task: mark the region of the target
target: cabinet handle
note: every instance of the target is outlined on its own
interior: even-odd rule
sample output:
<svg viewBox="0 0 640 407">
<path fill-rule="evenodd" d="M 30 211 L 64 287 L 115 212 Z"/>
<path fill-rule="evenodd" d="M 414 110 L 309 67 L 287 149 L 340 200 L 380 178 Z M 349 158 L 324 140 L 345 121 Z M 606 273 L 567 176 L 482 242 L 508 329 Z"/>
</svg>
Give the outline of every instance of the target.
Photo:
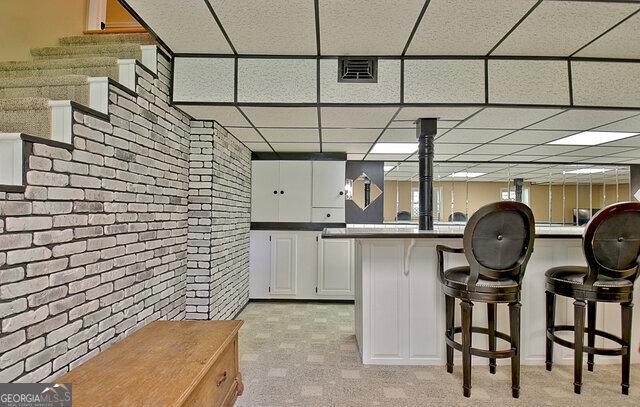
<svg viewBox="0 0 640 407">
<path fill-rule="evenodd" d="M 282 190 L 281 189 L 280 194 L 284 194 L 284 191 Z"/>
<path fill-rule="evenodd" d="M 344 195 L 344 191 L 340 191 L 339 194 L 339 195 L 343 196 L 341 195 Z"/>
<path fill-rule="evenodd" d="M 274 190 L 273 193 L 276 194 L 277 194 L 277 190 Z"/>
<path fill-rule="evenodd" d="M 223 376 L 218 380 L 217 385 L 218 387 L 225 383 L 228 377 L 227 371 L 224 371 Z"/>
<path fill-rule="evenodd" d="M 331 217 L 331 214 L 329 213 L 327 213 L 326 217 L 329 218 Z"/>
</svg>

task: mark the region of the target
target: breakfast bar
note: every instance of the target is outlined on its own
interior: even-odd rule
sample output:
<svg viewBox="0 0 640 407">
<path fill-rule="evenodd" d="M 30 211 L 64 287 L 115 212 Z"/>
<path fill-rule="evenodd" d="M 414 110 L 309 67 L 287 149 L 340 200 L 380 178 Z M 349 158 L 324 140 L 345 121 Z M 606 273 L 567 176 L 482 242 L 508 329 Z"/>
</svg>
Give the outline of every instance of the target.
<svg viewBox="0 0 640 407">
<path fill-rule="evenodd" d="M 393 365 L 445 365 L 445 303 L 438 278 L 436 244 L 462 248 L 463 225 L 442 224 L 429 231 L 417 231 L 417 225 L 359 225 L 343 228 L 326 228 L 322 234 L 322 239 L 353 239 L 355 243 L 355 330 L 358 347 L 364 364 Z M 527 267 L 522 286 L 521 364 L 538 365 L 545 363 L 545 271 L 553 266 L 586 264 L 582 251 L 582 227 L 570 226 L 536 225 L 536 236 L 533 253 Z M 597 328 L 620 334 L 620 307 L 616 304 L 603 304 L 598 309 Z M 557 297 L 556 324 L 571 324 L 573 319 L 573 300 L 562 297 Z M 497 330 L 508 332 L 509 322 L 507 305 L 498 305 Z M 554 354 L 556 363 L 573 364 L 573 350 L 559 347 Z M 446 254 L 445 259 L 446 268 L 467 264 L 464 254 Z M 474 325 L 487 326 L 487 312 L 485 307 L 475 307 Z M 633 326 L 632 342 L 636 341 L 640 333 L 640 316 L 636 313 Z M 487 338 L 480 335 L 473 335 L 474 346 L 487 349 Z M 596 357 L 596 363 L 619 363 L 619 358 Z M 638 360 L 640 354 L 637 348 L 632 350 L 632 363 Z M 456 303 L 456 326 L 460 325 L 460 310 Z M 498 340 L 497 349 L 508 348 L 508 344 Z M 596 339 L 596 346 L 610 345 L 600 339 Z M 487 362 L 478 358 L 479 363 Z"/>
</svg>

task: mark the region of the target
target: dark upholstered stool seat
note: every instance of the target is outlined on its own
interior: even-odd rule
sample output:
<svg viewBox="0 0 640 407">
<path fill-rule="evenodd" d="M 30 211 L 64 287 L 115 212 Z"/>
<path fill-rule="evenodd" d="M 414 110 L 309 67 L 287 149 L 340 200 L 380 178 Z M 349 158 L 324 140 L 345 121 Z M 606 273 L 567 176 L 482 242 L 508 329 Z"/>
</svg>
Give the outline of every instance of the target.
<svg viewBox="0 0 640 407">
<path fill-rule="evenodd" d="M 470 274 L 470 266 L 459 266 L 461 267 L 456 267 L 446 270 L 444 276 L 446 285 L 456 289 L 467 289 L 467 285 Z M 505 290 L 510 289 L 517 291 L 519 288 L 518 282 L 512 279 L 500 279 L 494 280 L 488 279 L 481 275 L 479 275 L 477 283 L 476 281 L 475 291 L 495 292 L 495 288 L 499 288 Z"/>
<path fill-rule="evenodd" d="M 613 289 L 633 286 L 633 282 L 626 279 L 616 279 L 601 275 L 592 285 L 585 285 L 584 282 L 589 271 L 588 267 L 584 266 L 562 266 L 549 269 L 545 274 L 548 279 L 553 281 L 557 288 L 559 284 L 570 284 L 575 288 L 576 285 L 580 285 L 582 290 L 591 290 L 596 291 L 603 288 L 608 290 Z"/>
</svg>

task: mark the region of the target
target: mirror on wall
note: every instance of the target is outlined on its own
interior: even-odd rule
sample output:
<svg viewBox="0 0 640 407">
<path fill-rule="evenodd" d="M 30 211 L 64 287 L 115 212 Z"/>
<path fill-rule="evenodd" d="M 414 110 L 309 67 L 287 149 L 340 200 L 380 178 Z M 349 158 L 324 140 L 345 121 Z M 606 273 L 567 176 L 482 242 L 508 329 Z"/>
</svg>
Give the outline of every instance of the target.
<svg viewBox="0 0 640 407">
<path fill-rule="evenodd" d="M 520 200 L 531 207 L 537 222 L 553 225 L 583 225 L 602 207 L 618 202 L 629 200 L 629 167 L 608 165 L 555 165 L 531 163 L 504 164 L 500 163 L 466 163 L 444 162 L 434 164 L 433 198 L 434 218 L 435 223 L 465 223 L 474 212 L 485 204 L 502 200 Z M 388 223 L 417 223 L 419 203 L 418 162 L 385 162 L 384 221 Z"/>
<path fill-rule="evenodd" d="M 366 173 L 362 173 L 359 177 L 354 180 L 348 179 L 346 183 L 346 199 L 351 200 L 359 207 L 364 210 L 374 202 L 382 195 L 382 191 L 379 186 L 374 183 Z"/>
</svg>

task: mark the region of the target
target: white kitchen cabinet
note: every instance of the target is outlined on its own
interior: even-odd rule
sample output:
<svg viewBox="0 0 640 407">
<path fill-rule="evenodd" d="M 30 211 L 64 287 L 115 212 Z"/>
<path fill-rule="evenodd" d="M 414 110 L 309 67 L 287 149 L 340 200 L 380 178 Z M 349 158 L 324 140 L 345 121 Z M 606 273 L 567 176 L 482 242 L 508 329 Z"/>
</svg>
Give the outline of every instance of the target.
<svg viewBox="0 0 640 407">
<path fill-rule="evenodd" d="M 311 197 L 312 165 L 310 161 L 273 161 L 269 160 L 252 162 L 252 222 L 311 222 Z"/>
<path fill-rule="evenodd" d="M 279 161 L 252 161 L 252 196 L 251 219 L 255 222 L 266 222 L 278 220 L 279 175 L 280 167 Z"/>
<path fill-rule="evenodd" d="M 345 212 L 344 208 L 312 208 L 312 222 L 317 223 L 345 223 Z"/>
<path fill-rule="evenodd" d="M 249 296 L 253 299 L 285 298 L 298 299 L 353 300 L 354 259 L 351 239 L 340 239 L 341 243 L 334 244 L 330 240 L 323 241 L 320 237 L 321 233 L 317 231 L 274 231 L 252 230 L 250 236 Z"/>
<path fill-rule="evenodd" d="M 297 262 L 298 258 L 297 251 L 297 237 L 295 233 L 277 233 L 270 236 L 271 249 L 270 270 L 270 284 L 269 292 L 273 294 L 282 294 L 295 295 L 297 290 L 296 279 L 297 281 Z"/>
<path fill-rule="evenodd" d="M 346 161 L 313 161 L 313 179 L 312 183 L 313 191 L 313 207 L 328 208 L 345 208 L 345 179 Z"/>
<path fill-rule="evenodd" d="M 354 268 L 353 241 L 349 239 L 332 239 L 324 240 L 320 238 L 318 246 L 318 275 L 317 294 L 323 296 L 329 296 L 342 295 L 349 296 L 353 295 L 354 285 Z"/>
</svg>

